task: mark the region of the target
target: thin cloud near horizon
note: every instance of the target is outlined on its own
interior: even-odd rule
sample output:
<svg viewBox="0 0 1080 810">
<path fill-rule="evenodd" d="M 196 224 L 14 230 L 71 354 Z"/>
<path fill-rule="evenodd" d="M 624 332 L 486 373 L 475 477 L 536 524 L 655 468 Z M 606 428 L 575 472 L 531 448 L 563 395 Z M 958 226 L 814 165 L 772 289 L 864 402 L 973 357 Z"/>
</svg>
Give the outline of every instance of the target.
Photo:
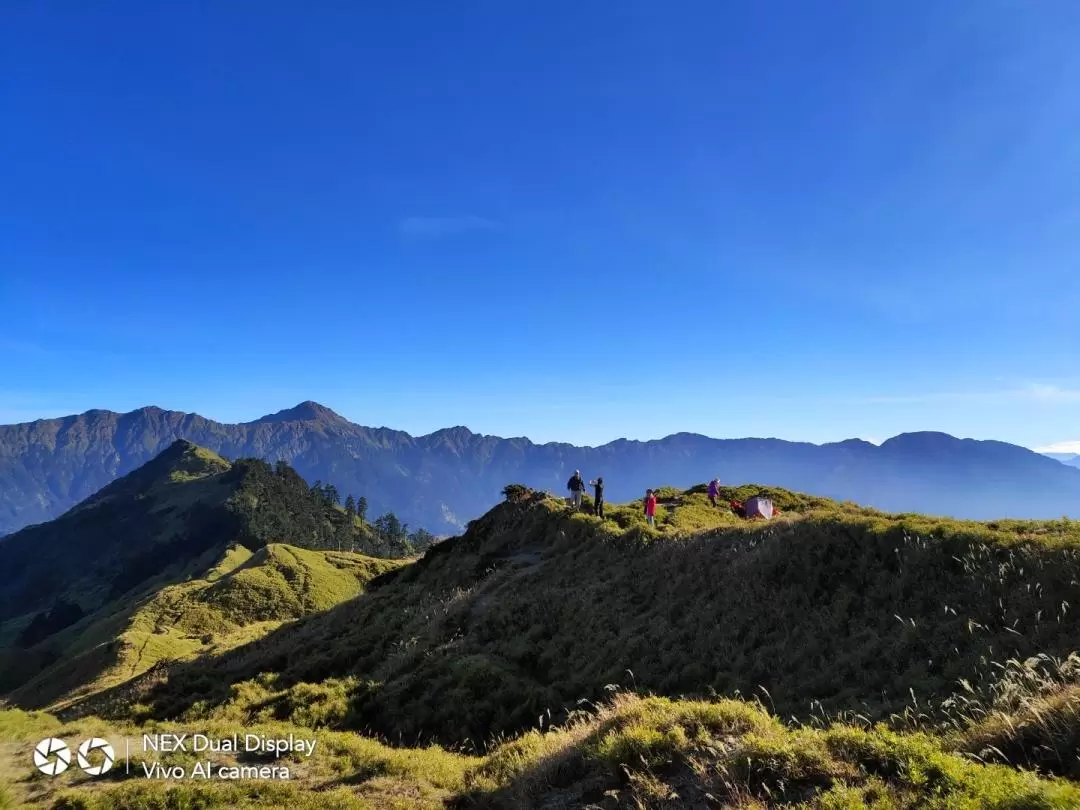
<svg viewBox="0 0 1080 810">
<path fill-rule="evenodd" d="M 1073 453 L 1080 454 L 1080 440 L 1068 440 L 1034 448 L 1035 452 L 1044 453 Z"/>
</svg>

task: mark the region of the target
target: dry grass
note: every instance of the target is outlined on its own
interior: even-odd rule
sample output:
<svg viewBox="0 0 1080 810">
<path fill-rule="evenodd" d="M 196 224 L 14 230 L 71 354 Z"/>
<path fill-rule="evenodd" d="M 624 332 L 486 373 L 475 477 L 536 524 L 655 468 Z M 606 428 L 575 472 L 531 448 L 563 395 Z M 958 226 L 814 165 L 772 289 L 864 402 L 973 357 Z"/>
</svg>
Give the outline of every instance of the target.
<svg viewBox="0 0 1080 810">
<path fill-rule="evenodd" d="M 1066 808 L 1080 806 L 1080 788 L 1003 766 L 980 764 L 948 751 L 941 740 L 925 733 L 900 734 L 880 726 L 865 728 L 836 723 L 823 728 L 788 728 L 759 706 L 741 701 L 689 701 L 616 693 L 606 703 L 577 712 L 562 726 L 532 731 L 500 743 L 483 759 L 433 747 L 401 748 L 352 734 L 320 731 L 314 758 L 290 755 L 279 761 L 292 769 L 293 779 L 286 783 L 197 781 L 169 782 L 123 777 L 94 781 L 73 770 L 54 780 L 34 779 L 28 756 L 11 763 L 11 752 L 0 754 L 0 768 L 13 775 L 3 787 L 10 801 L 31 801 L 41 807 L 99 810 L 156 810 L 160 808 L 316 808 L 539 808 L 599 806 L 611 808 L 781 807 L 832 810 L 872 807 L 878 810 Z M 12 730 L 29 745 L 45 733 L 76 740 L 93 733 L 111 739 L 144 731 L 201 731 L 217 737 L 248 732 L 279 736 L 292 733 L 308 739 L 312 732 L 286 724 L 237 725 L 222 723 L 111 728 L 94 719 L 62 726 L 48 716 L 0 712 L 0 733 Z M 167 765 L 192 765 L 194 754 L 160 755 Z M 153 756 L 139 753 L 133 768 Z M 235 761 L 223 754 L 218 762 Z"/>
<path fill-rule="evenodd" d="M 922 808 L 968 808 L 1073 807 L 1080 801 L 1080 789 L 1070 784 L 1045 780 L 1006 767 L 978 765 L 945 750 L 940 741 L 923 734 L 900 735 L 881 727 L 865 729 L 840 724 L 821 729 L 786 728 L 761 709 L 741 702 L 690 702 L 620 695 L 588 716 L 573 718 L 565 727 L 529 734 L 500 746 L 466 777 L 472 803 L 485 808 L 577 807 L 606 799 L 605 807 L 797 807 L 824 810 L 871 807 L 886 810 Z"/>
<path fill-rule="evenodd" d="M 610 506 L 608 521 L 568 512 L 563 501 L 526 491 L 472 524 L 467 532 L 381 579 L 378 587 L 323 614 L 302 619 L 239 649 L 176 666 L 136 705 L 123 707 L 116 717 L 200 728 L 315 729 L 325 745 L 294 786 L 261 792 L 247 785 L 216 788 L 116 784 L 63 800 L 71 807 L 293 806 L 390 807 L 798 807 L 810 810 L 953 810 L 1080 807 L 1078 787 L 1016 767 L 1076 777 L 1080 670 L 1071 606 L 1080 598 L 1080 536 L 1069 521 L 976 523 L 883 514 L 790 493 L 771 492 L 783 515 L 772 523 L 748 523 L 708 504 L 702 491 L 663 492 L 659 526 L 646 528 L 639 504 Z M 30 728 L 47 718 L 11 715 L 10 728 Z M 213 587 L 236 575 L 222 572 Z"/>
</svg>

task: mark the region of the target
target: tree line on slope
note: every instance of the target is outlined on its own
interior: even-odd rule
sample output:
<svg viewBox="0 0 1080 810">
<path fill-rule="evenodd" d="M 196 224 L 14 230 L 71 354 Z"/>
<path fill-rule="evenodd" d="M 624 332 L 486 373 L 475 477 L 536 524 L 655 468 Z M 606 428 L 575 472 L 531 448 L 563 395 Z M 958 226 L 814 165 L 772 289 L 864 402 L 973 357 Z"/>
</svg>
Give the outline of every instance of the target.
<svg viewBox="0 0 1080 810">
<path fill-rule="evenodd" d="M 249 508 L 245 508 L 245 498 L 239 494 L 232 498 L 231 510 L 243 513 L 255 538 L 263 543 L 278 539 L 305 548 L 356 552 L 383 557 L 405 557 L 421 552 L 437 540 L 434 535 L 422 528 L 411 530 L 391 510 L 369 522 L 367 517 L 368 501 L 366 497 L 347 494 L 341 507 L 341 492 L 332 484 L 316 481 L 310 488 L 298 473 L 284 461 L 278 461 L 273 467 L 257 458 L 238 461 L 244 480 L 240 493 L 264 491 L 271 497 L 259 498 Z"/>
</svg>

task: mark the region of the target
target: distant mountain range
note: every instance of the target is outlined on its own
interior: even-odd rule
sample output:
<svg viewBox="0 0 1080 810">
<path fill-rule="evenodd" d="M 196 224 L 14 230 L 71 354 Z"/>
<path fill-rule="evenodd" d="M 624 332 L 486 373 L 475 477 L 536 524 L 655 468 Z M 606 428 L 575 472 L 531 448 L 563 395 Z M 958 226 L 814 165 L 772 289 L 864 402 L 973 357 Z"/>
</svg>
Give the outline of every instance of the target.
<svg viewBox="0 0 1080 810">
<path fill-rule="evenodd" d="M 1046 456 L 1067 465 L 1080 468 L 1080 454 L 1072 453 L 1045 453 Z"/>
<path fill-rule="evenodd" d="M 586 479 L 604 476 L 609 500 L 629 500 L 654 485 L 689 486 L 719 476 L 723 482 L 773 485 L 884 509 L 975 518 L 1052 517 L 1080 513 L 1080 469 L 1017 446 L 995 441 L 960 440 L 942 433 L 902 434 L 877 446 L 858 439 L 821 445 L 757 438 L 720 440 L 686 432 L 647 442 L 622 439 L 595 448 L 480 435 L 459 426 L 416 437 L 401 431 L 356 425 L 322 405 L 310 401 L 248 423 L 224 424 L 197 415 L 148 407 L 124 414 L 101 410 L 66 417 L 0 427 L 0 534 L 56 517 L 116 479 L 150 460 L 178 439 L 186 439 L 228 458 L 254 457 L 287 461 L 309 481 L 333 483 L 342 495 L 367 496 L 369 519 L 391 509 L 407 523 L 439 533 L 454 533 L 499 501 L 502 488 L 511 481 L 562 493 L 570 473 L 579 468 Z"/>
</svg>

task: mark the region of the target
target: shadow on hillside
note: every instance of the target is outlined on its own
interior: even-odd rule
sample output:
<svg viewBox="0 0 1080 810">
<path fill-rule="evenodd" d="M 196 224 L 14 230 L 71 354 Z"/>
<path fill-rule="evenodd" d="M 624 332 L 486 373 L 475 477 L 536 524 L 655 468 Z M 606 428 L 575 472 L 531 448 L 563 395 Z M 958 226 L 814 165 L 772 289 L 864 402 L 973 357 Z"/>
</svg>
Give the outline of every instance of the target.
<svg viewBox="0 0 1080 810">
<path fill-rule="evenodd" d="M 292 621 L 254 641 L 213 657 L 205 655 L 191 661 L 162 661 L 145 674 L 94 695 L 63 711 L 66 720 L 94 713 L 106 717 L 123 717 L 131 704 L 147 704 L 157 719 L 177 718 L 198 705 L 200 712 L 210 712 L 231 699 L 233 684 L 268 671 L 282 676 L 274 688 L 287 688 L 301 682 L 314 682 L 355 672 L 357 659 L 351 650 L 341 651 L 336 644 L 344 631 L 355 626 L 354 616 L 385 616 L 384 601 L 391 610 L 396 590 L 408 588 L 426 575 L 433 579 L 432 598 L 469 588 L 500 570 L 516 556 L 513 548 L 485 548 L 485 543 L 513 524 L 516 517 L 545 501 L 544 493 L 531 493 L 529 497 L 501 505 L 471 524 L 465 535 L 449 538 L 430 547 L 418 561 L 378 575 L 369 582 L 364 593 L 329 610 Z M 271 710 L 277 719 L 287 720 L 294 706 L 280 696 L 265 700 L 254 708 Z M 366 656 L 369 663 L 393 659 L 401 653 L 389 642 Z M 302 646 L 299 641 L 315 647 L 321 654 L 319 661 L 292 658 L 292 651 Z M 353 708 L 371 695 L 359 694 L 350 701 Z"/>
<path fill-rule="evenodd" d="M 991 661 L 1043 652 L 1065 656 L 1076 644 L 1071 622 L 1060 620 L 1061 604 L 1079 600 L 1080 557 L 1075 550 L 998 547 L 966 525 L 923 530 L 936 524 L 842 514 L 710 530 L 688 539 L 615 535 L 593 518 L 504 504 L 473 524 L 465 535 L 433 547 L 425 557 L 372 584 L 367 592 L 322 614 L 306 617 L 220 657 L 181 663 L 83 704 L 84 711 L 123 711 L 129 703 L 146 703 L 157 718 L 205 716 L 233 698 L 232 685 L 270 672 L 274 677 L 244 693 L 236 710 L 289 719 L 295 714 L 339 727 L 368 728 L 396 741 L 434 740 L 483 748 L 492 735 L 531 728 L 546 710 L 555 716 L 581 699 L 600 700 L 607 686 L 630 678 L 642 693 L 701 696 L 767 693 L 781 717 L 816 711 L 860 711 L 876 719 L 905 708 L 913 692 L 923 706 L 952 694 L 959 679 L 992 676 Z M 327 680 L 354 676 L 346 687 Z"/>
<path fill-rule="evenodd" d="M 86 684 L 92 683 L 120 664 L 123 644 L 120 640 L 113 640 L 74 656 L 51 660 L 43 659 L 32 667 L 38 670 L 28 679 L 10 692 L 6 697 L 12 706 L 30 710 L 44 709 L 64 695 Z"/>
<path fill-rule="evenodd" d="M 174 718 L 186 712 L 197 703 L 209 710 L 221 705 L 231 698 L 231 684 L 260 672 L 274 672 L 287 665 L 291 640 L 317 622 L 337 624 L 347 620 L 348 615 L 378 596 L 390 584 L 415 577 L 425 566 L 427 560 L 450 552 L 458 538 L 452 538 L 431 548 L 424 557 L 412 564 L 391 570 L 371 578 L 362 594 L 327 611 L 312 614 L 287 623 L 259 639 L 215 656 L 205 655 L 190 661 L 160 661 L 150 670 L 132 679 L 91 696 L 60 712 L 62 719 L 69 720 L 93 714 L 105 717 L 122 717 L 133 703 L 150 703 L 154 716 L 161 719 Z M 215 586 L 228 581 L 240 571 L 251 567 L 250 560 L 215 581 Z M 259 669 L 248 668 L 253 660 L 259 660 Z M 281 701 L 267 701 L 261 707 L 271 707 Z"/>
<path fill-rule="evenodd" d="M 11 686 L 6 697 L 13 705 L 28 709 L 42 709 L 85 686 L 92 684 L 124 662 L 124 656 L 134 648 L 118 637 L 128 629 L 133 619 L 143 607 L 162 591 L 190 580 L 192 572 L 211 565 L 217 553 L 204 553 L 158 571 L 148 580 L 107 603 L 70 626 L 46 638 L 33 648 L 21 652 L 24 656 L 38 656 L 25 667 L 26 676 L 16 685 Z M 70 647 L 86 637 L 109 639 L 73 655 L 69 654 Z M 135 668 L 139 666 L 140 651 L 136 650 Z M 68 655 L 60 655 L 55 652 L 58 647 Z"/>
</svg>

